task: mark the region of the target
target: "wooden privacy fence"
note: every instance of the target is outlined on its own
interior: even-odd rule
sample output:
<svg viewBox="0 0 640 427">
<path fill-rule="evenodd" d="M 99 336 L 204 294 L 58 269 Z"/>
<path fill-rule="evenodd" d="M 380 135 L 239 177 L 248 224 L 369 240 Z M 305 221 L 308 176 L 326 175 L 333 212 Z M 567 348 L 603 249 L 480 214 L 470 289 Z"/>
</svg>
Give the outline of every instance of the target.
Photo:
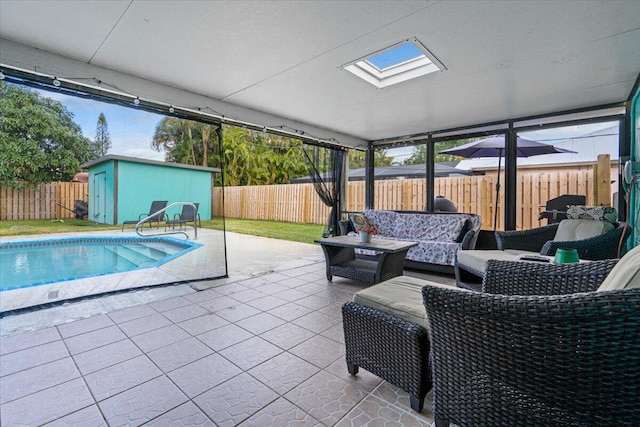
<svg viewBox="0 0 640 427">
<path fill-rule="evenodd" d="M 235 218 L 325 224 L 330 209 L 323 204 L 311 184 L 232 187 L 225 187 L 225 216 Z M 538 217 L 548 200 L 564 194 L 586 194 L 588 205 L 594 204 L 594 169 L 583 170 L 559 170 L 539 172 L 519 172 L 518 177 L 516 224 L 518 229 L 526 229 L 546 224 L 546 220 L 538 221 Z M 452 200 L 459 212 L 476 213 L 482 217 L 482 229 L 493 229 L 495 201 L 495 175 L 435 178 L 435 194 Z M 375 181 L 375 208 L 389 210 L 425 210 L 425 179 Z M 365 181 L 348 183 L 348 211 L 364 211 Z M 214 215 L 222 216 L 221 205 L 222 189 L 214 188 Z M 500 193 L 497 229 L 503 229 L 504 186 Z"/>
<path fill-rule="evenodd" d="M 285 221 L 290 222 L 324 224 L 329 214 L 329 208 L 322 203 L 312 184 L 277 185 L 225 187 L 225 216 L 232 218 Z M 607 179 L 596 178 L 595 168 L 586 168 L 582 170 L 558 170 L 518 173 L 516 229 L 526 229 L 543 225 L 547 222 L 536 220 L 548 200 L 567 193 L 586 195 L 588 205 L 603 204 L 607 197 L 596 199 L 597 195 L 602 193 L 598 183 Z M 0 187 L 0 220 L 51 219 L 74 218 L 73 207 L 76 200 L 88 200 L 88 183 L 53 182 L 41 184 L 32 189 L 18 190 Z M 495 175 L 435 178 L 435 194 L 452 200 L 459 212 L 476 213 L 482 217 L 482 229 L 492 229 L 495 205 Z M 425 210 L 425 179 L 380 180 L 375 182 L 375 208 L 390 210 Z M 365 181 L 357 181 L 348 183 L 348 211 L 364 211 Z M 213 188 L 213 216 L 222 216 L 222 188 Z M 500 194 L 497 229 L 503 229 L 503 189 Z M 603 176 L 608 177 L 609 171 L 605 170 Z"/>
<path fill-rule="evenodd" d="M 21 190 L 10 188 L 0 187 L 0 220 L 60 219 L 75 218 L 73 211 L 76 200 L 88 201 L 88 183 L 60 182 L 40 183 L 34 188 L 28 188 Z"/>
</svg>

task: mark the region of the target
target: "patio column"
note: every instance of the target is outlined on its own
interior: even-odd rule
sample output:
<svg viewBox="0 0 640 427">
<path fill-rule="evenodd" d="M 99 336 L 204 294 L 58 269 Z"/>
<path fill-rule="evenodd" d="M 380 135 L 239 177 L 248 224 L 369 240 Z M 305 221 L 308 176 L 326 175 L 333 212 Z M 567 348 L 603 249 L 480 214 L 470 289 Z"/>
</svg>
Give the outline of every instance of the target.
<svg viewBox="0 0 640 427">
<path fill-rule="evenodd" d="M 374 209 L 374 200 L 375 194 L 374 185 L 374 169 L 375 149 L 371 143 L 369 143 L 366 153 L 365 160 L 365 209 Z"/>
<path fill-rule="evenodd" d="M 434 189 L 435 179 L 435 149 L 431 134 L 428 134 L 425 150 L 425 165 L 426 169 L 425 180 L 425 211 L 430 212 L 434 211 L 435 205 L 434 207 L 435 193 Z"/>
<path fill-rule="evenodd" d="M 517 134 L 513 129 L 513 124 L 509 122 L 509 130 L 505 135 L 505 143 L 506 147 L 505 154 L 505 180 L 504 203 L 504 218 L 505 230 L 516 230 L 516 210 L 517 172 Z"/>
</svg>

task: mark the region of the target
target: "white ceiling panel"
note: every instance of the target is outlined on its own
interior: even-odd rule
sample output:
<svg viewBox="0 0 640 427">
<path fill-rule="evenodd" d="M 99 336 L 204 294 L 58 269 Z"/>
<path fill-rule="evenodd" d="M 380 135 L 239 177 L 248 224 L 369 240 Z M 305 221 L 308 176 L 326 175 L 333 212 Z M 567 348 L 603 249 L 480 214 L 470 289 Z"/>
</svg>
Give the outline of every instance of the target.
<svg viewBox="0 0 640 427">
<path fill-rule="evenodd" d="M 640 1 L 556 1 L 552 2 L 498 1 L 250 1 L 28 1 L 0 0 L 0 37 L 97 66 L 215 99 L 223 112 L 225 105 L 259 112 L 366 140 L 372 140 L 624 101 L 628 97 L 640 71 Z M 399 41 L 417 36 L 448 69 L 379 90 L 339 67 Z"/>
</svg>

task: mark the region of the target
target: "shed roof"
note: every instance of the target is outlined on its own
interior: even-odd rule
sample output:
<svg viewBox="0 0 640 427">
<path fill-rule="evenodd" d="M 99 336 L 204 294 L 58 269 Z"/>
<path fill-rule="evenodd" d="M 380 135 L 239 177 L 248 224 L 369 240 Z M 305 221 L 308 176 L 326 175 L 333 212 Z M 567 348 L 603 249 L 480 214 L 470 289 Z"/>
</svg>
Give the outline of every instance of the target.
<svg viewBox="0 0 640 427">
<path fill-rule="evenodd" d="M 220 173 L 222 169 L 218 168 L 206 167 L 182 164 L 178 163 L 158 161 L 133 157 L 122 156 L 118 155 L 108 155 L 92 160 L 81 165 L 82 168 L 88 169 L 99 164 L 114 160 L 148 164 L 167 167 L 207 171 L 214 173 Z"/>
</svg>

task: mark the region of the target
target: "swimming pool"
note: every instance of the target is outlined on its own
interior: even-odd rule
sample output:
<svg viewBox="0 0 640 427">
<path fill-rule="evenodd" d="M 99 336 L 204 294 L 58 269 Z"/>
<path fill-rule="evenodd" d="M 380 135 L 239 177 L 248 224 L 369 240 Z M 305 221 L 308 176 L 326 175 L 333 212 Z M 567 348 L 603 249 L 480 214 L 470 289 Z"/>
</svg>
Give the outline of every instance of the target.
<svg viewBox="0 0 640 427">
<path fill-rule="evenodd" d="M 117 273 L 159 266 L 201 246 L 200 244 L 168 237 L 75 237 L 67 238 L 0 243 L 0 291 L 4 291 L 60 282 L 90 277 Z"/>
</svg>

